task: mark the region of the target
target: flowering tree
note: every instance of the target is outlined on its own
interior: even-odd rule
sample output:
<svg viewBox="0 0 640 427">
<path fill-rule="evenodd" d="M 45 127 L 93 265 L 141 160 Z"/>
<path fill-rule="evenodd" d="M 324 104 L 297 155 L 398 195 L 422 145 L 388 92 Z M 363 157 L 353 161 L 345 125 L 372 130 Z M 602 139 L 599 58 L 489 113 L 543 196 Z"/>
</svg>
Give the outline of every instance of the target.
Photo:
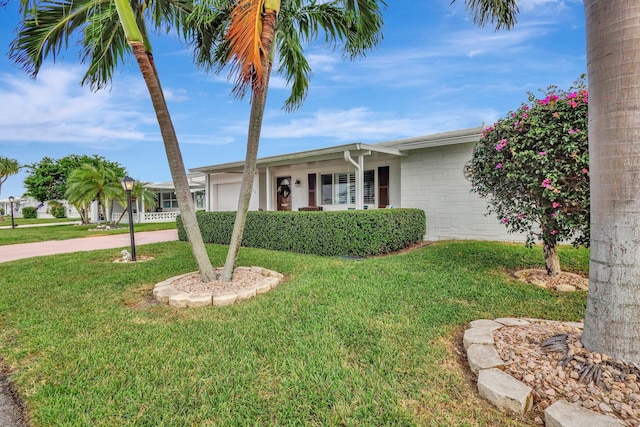
<svg viewBox="0 0 640 427">
<path fill-rule="evenodd" d="M 468 171 L 474 192 L 488 200 L 488 207 L 511 232 L 521 232 L 527 236 L 527 245 L 531 246 L 540 239 L 543 243 L 546 269 L 549 276 L 561 273 L 556 247 L 559 242 L 570 241 L 575 245 L 587 245 L 589 240 L 589 188 L 588 165 L 588 95 L 583 76 L 566 92 L 552 86 L 547 89 L 542 100 L 529 93 L 529 102 L 484 130 L 480 141 L 476 144 Z"/>
</svg>

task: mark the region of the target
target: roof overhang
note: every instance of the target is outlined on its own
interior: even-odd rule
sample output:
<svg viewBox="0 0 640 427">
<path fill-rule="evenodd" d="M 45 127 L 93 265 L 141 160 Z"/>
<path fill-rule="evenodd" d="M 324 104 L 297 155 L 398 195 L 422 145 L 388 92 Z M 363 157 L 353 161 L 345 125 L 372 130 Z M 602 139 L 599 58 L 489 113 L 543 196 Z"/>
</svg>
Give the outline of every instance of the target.
<svg viewBox="0 0 640 427">
<path fill-rule="evenodd" d="M 349 151 L 352 156 L 365 155 L 370 155 L 373 153 L 378 153 L 393 156 L 403 156 L 404 154 L 396 148 L 369 144 L 355 143 L 343 145 L 275 156 L 261 158 L 257 160 L 257 168 L 273 167 L 287 165 L 327 161 L 329 160 L 344 159 L 344 151 Z M 188 169 L 192 172 L 213 173 L 238 173 L 242 172 L 244 166 L 244 162 L 235 162 Z"/>
<path fill-rule="evenodd" d="M 436 134 L 419 137 L 384 142 L 379 145 L 391 148 L 395 148 L 402 152 L 418 149 L 467 143 L 474 143 L 478 141 L 482 135 L 483 127 L 472 128 Z"/>
</svg>

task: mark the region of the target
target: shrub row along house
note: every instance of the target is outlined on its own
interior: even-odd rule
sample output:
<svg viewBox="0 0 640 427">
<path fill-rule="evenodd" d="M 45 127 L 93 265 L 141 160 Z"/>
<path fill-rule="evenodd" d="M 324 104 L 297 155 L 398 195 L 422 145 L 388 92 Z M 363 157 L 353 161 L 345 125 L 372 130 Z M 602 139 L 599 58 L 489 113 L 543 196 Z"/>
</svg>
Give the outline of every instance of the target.
<svg viewBox="0 0 640 427">
<path fill-rule="evenodd" d="M 505 241 L 523 241 L 522 236 L 507 233 L 506 229 L 494 216 L 487 216 L 486 202 L 471 192 L 471 185 L 465 176 L 465 165 L 470 161 L 473 147 L 481 136 L 482 127 L 473 128 L 407 139 L 389 141 L 373 144 L 354 143 L 258 159 L 250 210 L 324 210 L 373 209 L 399 207 L 425 210 L 427 221 L 426 240 L 467 239 Z M 189 171 L 205 176 L 205 210 L 210 211 L 234 211 L 237 207 L 243 162 L 236 162 L 194 168 Z"/>
</svg>

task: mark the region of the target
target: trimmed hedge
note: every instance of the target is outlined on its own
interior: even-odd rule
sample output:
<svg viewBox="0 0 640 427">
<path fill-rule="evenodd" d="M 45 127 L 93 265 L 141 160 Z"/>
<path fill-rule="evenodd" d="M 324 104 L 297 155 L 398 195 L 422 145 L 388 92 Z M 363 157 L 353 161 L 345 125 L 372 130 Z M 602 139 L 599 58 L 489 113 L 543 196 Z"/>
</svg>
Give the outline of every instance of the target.
<svg viewBox="0 0 640 427">
<path fill-rule="evenodd" d="M 242 246 L 327 256 L 371 256 L 396 251 L 423 240 L 426 228 L 426 220 L 424 211 L 419 209 L 381 209 L 377 210 L 322 211 L 298 212 L 252 211 L 248 212 L 245 230 L 243 235 Z M 205 243 L 229 244 L 235 219 L 236 212 L 197 212 L 198 221 Z M 187 241 L 180 215 L 177 219 L 177 226 L 180 240 Z"/>
<path fill-rule="evenodd" d="M 34 207 L 25 207 L 23 208 L 22 209 L 22 214 L 23 218 L 28 219 L 33 219 L 37 218 L 37 209 Z"/>
<path fill-rule="evenodd" d="M 66 213 L 66 209 L 64 205 L 58 201 L 52 200 L 53 201 L 49 201 L 49 207 L 51 215 L 52 215 L 56 218 L 65 218 L 67 217 Z"/>
</svg>

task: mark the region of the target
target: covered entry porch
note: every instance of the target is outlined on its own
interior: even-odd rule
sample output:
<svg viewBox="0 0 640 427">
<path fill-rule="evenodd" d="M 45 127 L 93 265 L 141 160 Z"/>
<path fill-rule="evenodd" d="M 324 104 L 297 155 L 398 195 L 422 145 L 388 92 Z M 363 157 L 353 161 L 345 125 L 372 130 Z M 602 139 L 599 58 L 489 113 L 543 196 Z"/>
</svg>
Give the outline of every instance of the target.
<svg viewBox="0 0 640 427">
<path fill-rule="evenodd" d="M 396 148 L 354 143 L 315 150 L 258 159 L 253 191 L 249 210 L 329 210 L 368 209 L 392 206 L 400 207 L 400 157 L 404 155 Z M 236 210 L 244 162 L 235 162 L 192 169 L 190 171 L 205 174 L 205 210 L 210 211 Z"/>
</svg>

